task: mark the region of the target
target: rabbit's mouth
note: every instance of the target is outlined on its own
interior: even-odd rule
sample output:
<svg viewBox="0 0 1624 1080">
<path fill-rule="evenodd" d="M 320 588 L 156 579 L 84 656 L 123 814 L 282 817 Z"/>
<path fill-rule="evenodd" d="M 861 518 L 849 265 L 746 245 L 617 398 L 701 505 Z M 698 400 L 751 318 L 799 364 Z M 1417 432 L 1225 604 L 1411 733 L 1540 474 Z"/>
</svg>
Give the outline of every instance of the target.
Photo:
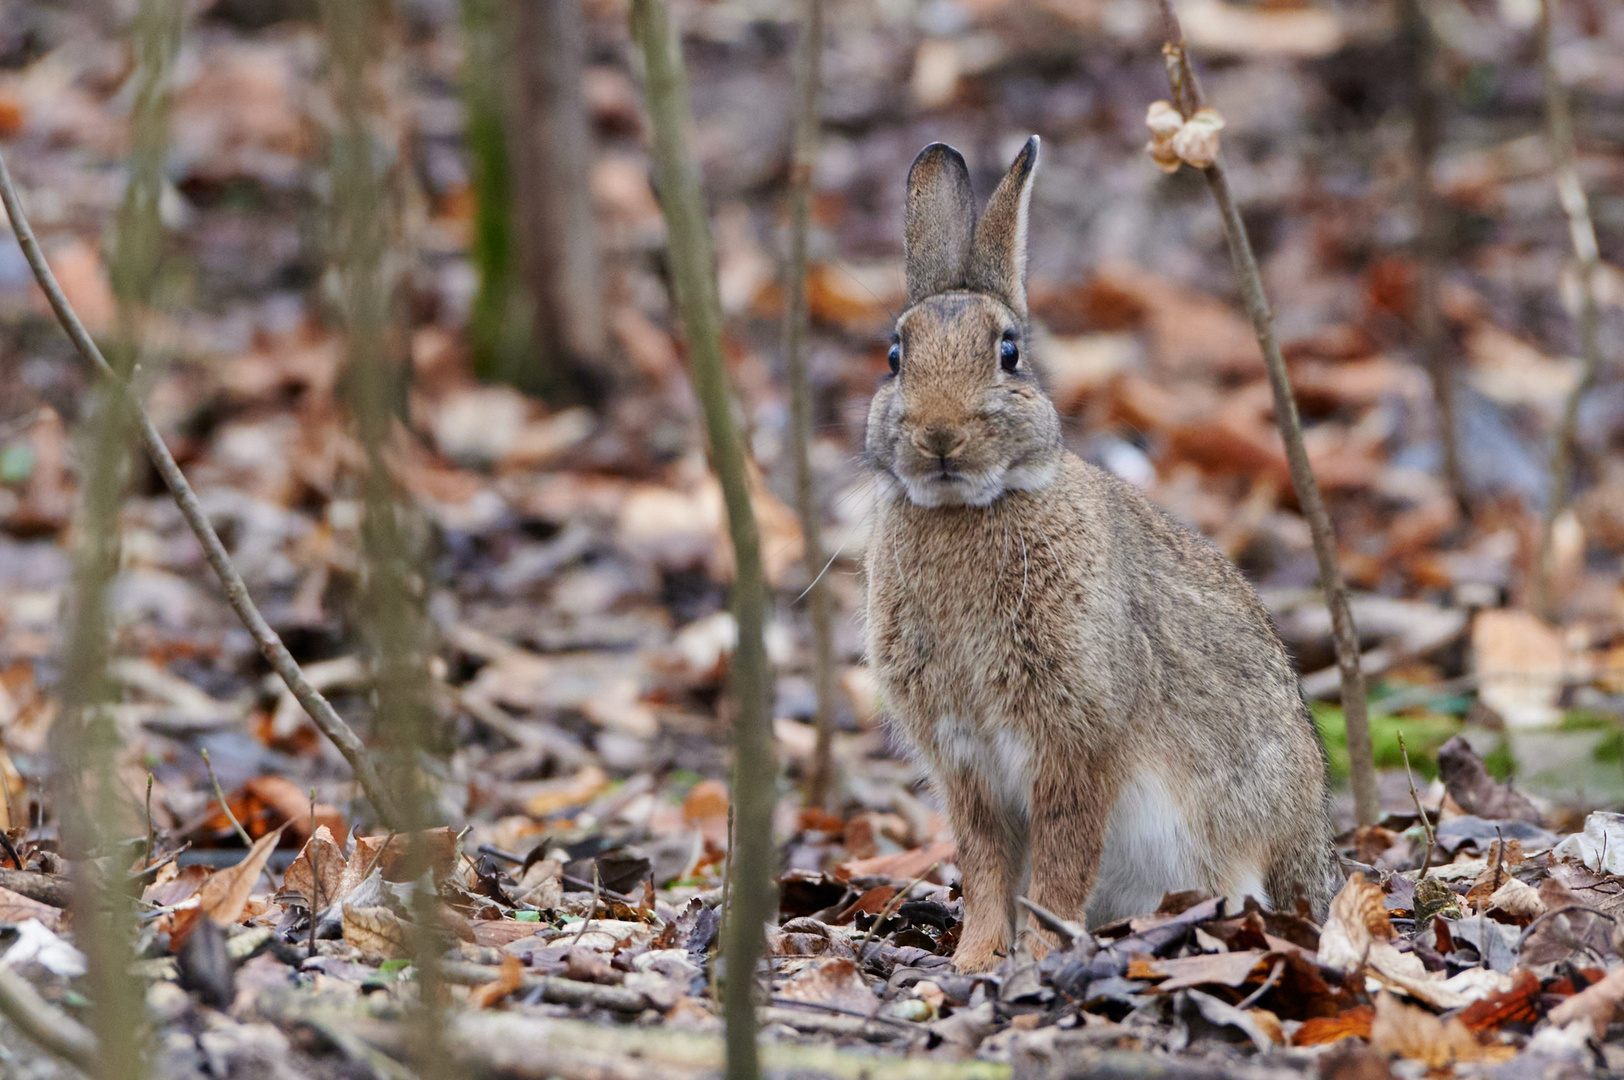
<svg viewBox="0 0 1624 1080">
<path fill-rule="evenodd" d="M 922 507 L 963 506 L 983 507 L 992 503 L 1005 492 L 1005 467 L 998 466 L 972 471 L 956 469 L 944 462 L 935 468 L 912 475 L 893 472 L 910 502 Z"/>
</svg>

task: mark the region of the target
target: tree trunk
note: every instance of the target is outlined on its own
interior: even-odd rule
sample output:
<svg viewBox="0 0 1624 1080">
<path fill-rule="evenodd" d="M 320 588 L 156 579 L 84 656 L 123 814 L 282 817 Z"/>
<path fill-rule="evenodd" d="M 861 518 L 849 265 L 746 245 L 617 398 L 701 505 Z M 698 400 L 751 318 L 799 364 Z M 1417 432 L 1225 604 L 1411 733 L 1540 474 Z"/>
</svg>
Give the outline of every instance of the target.
<svg viewBox="0 0 1624 1080">
<path fill-rule="evenodd" d="M 599 396 L 604 381 L 599 366 L 605 338 L 597 243 L 590 192 L 591 134 L 582 88 L 588 43 L 581 0 L 509 0 L 514 47 L 513 65 L 517 88 L 510 141 L 514 204 L 521 268 L 532 305 L 534 341 L 528 357 L 500 375 L 507 381 L 558 402 L 578 402 Z"/>
</svg>

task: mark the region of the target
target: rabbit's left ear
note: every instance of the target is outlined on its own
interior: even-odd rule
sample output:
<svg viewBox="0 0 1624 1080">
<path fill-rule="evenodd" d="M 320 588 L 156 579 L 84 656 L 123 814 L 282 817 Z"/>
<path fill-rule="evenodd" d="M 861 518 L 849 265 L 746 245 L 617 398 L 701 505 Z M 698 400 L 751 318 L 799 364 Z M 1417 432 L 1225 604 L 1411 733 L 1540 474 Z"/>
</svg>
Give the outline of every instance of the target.
<svg viewBox="0 0 1624 1080">
<path fill-rule="evenodd" d="M 1034 135 L 1027 141 L 990 199 L 986 212 L 976 227 L 970 254 L 966 284 L 970 289 L 990 294 L 1000 299 L 1024 319 L 1027 314 L 1024 282 L 1026 263 L 1029 203 L 1039 157 L 1040 139 Z"/>
</svg>

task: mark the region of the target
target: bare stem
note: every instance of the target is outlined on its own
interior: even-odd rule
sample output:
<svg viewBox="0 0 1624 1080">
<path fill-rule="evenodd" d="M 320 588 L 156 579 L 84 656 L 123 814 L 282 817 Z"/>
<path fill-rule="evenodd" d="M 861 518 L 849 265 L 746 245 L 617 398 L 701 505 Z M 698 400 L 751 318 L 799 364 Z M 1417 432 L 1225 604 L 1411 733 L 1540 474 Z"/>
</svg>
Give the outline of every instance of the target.
<svg viewBox="0 0 1624 1080">
<path fill-rule="evenodd" d="M 344 756 L 369 801 L 386 825 L 395 821 L 395 813 L 363 742 L 308 680 L 289 651 L 258 610 L 200 502 L 129 383 L 118 376 L 72 308 L 54 276 L 23 211 L 13 179 L 0 156 L 0 195 L 23 253 L 61 325 L 79 353 L 111 385 L 123 406 L 132 413 L 142 444 L 202 548 L 205 558 L 221 582 L 226 598 L 263 655 L 317 727 Z"/>
<path fill-rule="evenodd" d="M 429 695 L 424 575 L 416 563 L 410 539 L 412 504 L 396 484 L 389 453 L 403 374 L 390 360 L 386 344 L 392 287 L 384 262 L 401 218 L 387 163 L 398 155 L 377 153 L 367 85 L 379 70 L 377 56 L 389 38 L 374 6 L 347 0 L 327 0 L 321 5 L 338 123 L 330 135 L 333 237 L 330 258 L 340 283 L 339 301 L 347 335 L 349 401 L 364 451 L 362 544 L 365 570 L 360 597 L 361 630 L 374 667 L 374 729 L 385 746 L 390 801 L 398 809 L 412 880 L 413 927 L 409 942 L 418 990 L 408 1047 L 415 1073 L 427 1080 L 451 1075 L 441 1008 L 441 904 L 428 855 L 424 831 L 436 823 L 434 793 L 425 783 L 417 761 L 431 744 L 435 717 Z"/>
<path fill-rule="evenodd" d="M 1264 358 L 1274 400 L 1274 417 L 1284 443 L 1289 469 L 1298 502 L 1310 528 L 1321 585 L 1331 617 L 1333 636 L 1339 666 L 1356 820 L 1361 824 L 1374 824 L 1380 808 L 1357 635 L 1340 566 L 1331 522 L 1304 444 L 1300 418 L 1282 353 L 1274 333 L 1273 318 L 1252 246 L 1220 160 L 1203 171 L 1220 213 L 1244 303 Z M 1203 106 L 1202 97 L 1172 1 L 1160 0 L 1167 40 L 1162 49 L 1175 104 L 1187 119 Z"/>
<path fill-rule="evenodd" d="M 1423 806 L 1416 788 L 1402 732 L 1397 735 L 1404 762 L 1410 795 L 1418 813 L 1427 844 L 1420 870 L 1420 878 L 1426 878 L 1435 846 L 1435 832 Z"/>
<path fill-rule="evenodd" d="M 217 776 L 213 769 L 208 750 L 204 747 L 200 752 L 208 772 L 215 795 L 218 802 L 238 836 L 247 847 L 253 847 L 253 840 L 236 817 L 229 805 Z"/>
<path fill-rule="evenodd" d="M 815 427 L 813 392 L 807 365 L 808 315 L 806 289 L 811 191 L 819 135 L 819 99 L 824 29 L 824 0 L 807 0 L 798 69 L 794 141 L 788 202 L 790 223 L 789 246 L 784 272 L 785 312 L 782 332 L 787 378 L 790 386 L 792 419 L 791 446 L 795 471 L 797 508 L 804 540 L 804 563 L 812 582 L 807 592 L 813 642 L 817 737 L 805 795 L 807 804 L 825 808 L 833 782 L 832 745 L 835 694 L 832 599 L 822 578 L 824 559 L 816 485 L 809 455 Z"/>
<path fill-rule="evenodd" d="M 1579 410 L 1582 400 L 1596 382 L 1602 359 L 1600 343 L 1600 314 L 1595 282 L 1600 260 L 1598 246 L 1586 195 L 1577 174 L 1575 141 L 1570 103 L 1555 60 L 1553 22 L 1554 0 L 1541 0 L 1539 30 L 1543 68 L 1547 130 L 1557 190 L 1567 221 L 1576 264 L 1580 308 L 1578 318 L 1582 374 L 1568 396 L 1552 446 L 1550 462 L 1551 488 L 1542 523 L 1540 555 L 1535 594 L 1535 611 L 1549 620 L 1557 613 L 1553 592 L 1555 525 L 1570 502 Z"/>
<path fill-rule="evenodd" d="M 687 129 L 691 122 L 685 66 L 664 0 L 632 0 L 631 24 L 642 53 L 660 201 L 667 225 L 672 284 L 683 322 L 691 377 L 704 411 L 714 469 L 723 491 L 736 566 L 731 602 L 738 626 L 738 643 L 730 674 L 736 706 L 733 800 L 737 808 L 736 835 L 732 860 L 732 906 L 726 933 L 727 980 L 724 992 L 728 1080 L 754 1080 L 759 1076 L 753 975 L 763 948 L 763 926 L 771 911 L 769 876 L 772 844 L 772 808 L 776 771 L 769 702 L 770 675 L 762 636 L 767 604 L 757 528 L 747 486 L 744 445 L 736 426 L 721 347 L 721 320 L 710 235 L 698 171 L 688 146 Z"/>
</svg>

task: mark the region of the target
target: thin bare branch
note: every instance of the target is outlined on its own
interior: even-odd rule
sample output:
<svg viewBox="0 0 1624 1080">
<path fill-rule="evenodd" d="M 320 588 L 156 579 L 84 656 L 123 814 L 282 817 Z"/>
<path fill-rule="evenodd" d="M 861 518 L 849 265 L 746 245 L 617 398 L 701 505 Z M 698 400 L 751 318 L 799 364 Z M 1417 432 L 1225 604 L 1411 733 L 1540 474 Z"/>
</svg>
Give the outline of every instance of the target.
<svg viewBox="0 0 1624 1080">
<path fill-rule="evenodd" d="M 1272 311 L 1267 300 L 1256 258 L 1221 161 L 1202 169 L 1219 210 L 1242 297 L 1263 355 L 1274 400 L 1274 418 L 1285 445 L 1289 470 L 1300 508 L 1310 527 L 1321 587 L 1331 616 L 1334 645 L 1338 661 L 1356 819 L 1361 824 L 1374 824 L 1380 809 L 1367 712 L 1368 705 L 1357 637 L 1330 519 L 1304 444 L 1301 422 L 1282 352 L 1275 337 Z M 1163 54 L 1175 106 L 1187 120 L 1204 104 L 1172 0 L 1160 0 L 1166 35 Z"/>
<path fill-rule="evenodd" d="M 799 57 L 794 139 L 788 200 L 790 232 L 784 275 L 785 308 L 782 336 L 787 377 L 791 394 L 791 444 L 796 484 L 796 503 L 804 540 L 804 563 L 812 581 L 807 591 L 814 655 L 813 684 L 816 697 L 816 741 L 806 786 L 806 803 L 824 808 L 833 783 L 832 750 L 835 693 L 832 598 L 823 579 L 824 556 L 817 491 L 809 453 L 815 428 L 813 393 L 807 365 L 808 314 L 806 288 L 811 193 L 819 130 L 819 101 L 824 30 L 824 0 L 807 0 Z"/>
<path fill-rule="evenodd" d="M 631 23 L 644 63 L 646 105 L 651 116 L 658 191 L 667 225 L 672 284 L 683 321 L 691 376 L 706 419 L 713 466 L 723 491 L 735 559 L 732 605 L 739 632 L 731 673 L 735 712 L 734 804 L 737 808 L 731 890 L 732 909 L 724 936 L 728 973 L 724 994 L 728 1080 L 755 1080 L 760 1074 L 756 1041 L 754 973 L 764 944 L 762 929 L 771 909 L 770 886 L 772 795 L 777 771 L 771 730 L 770 679 L 763 634 L 767 602 L 757 526 L 749 494 L 743 441 L 736 426 L 721 345 L 721 319 L 710 234 L 698 171 L 688 145 L 687 130 L 691 122 L 686 74 L 678 37 L 673 33 L 664 0 L 632 0 Z"/>
<path fill-rule="evenodd" d="M 1552 446 L 1550 462 L 1551 487 L 1542 522 L 1540 555 L 1535 594 L 1535 611 L 1547 619 L 1554 618 L 1557 603 L 1552 591 L 1555 568 L 1554 537 L 1556 525 L 1571 499 L 1579 408 L 1583 399 L 1596 382 L 1602 361 L 1600 341 L 1600 312 L 1595 282 L 1601 260 L 1587 198 L 1577 173 L 1575 141 L 1570 103 L 1555 60 L 1553 22 L 1555 0 L 1541 0 L 1539 29 L 1544 78 L 1546 124 L 1556 186 L 1567 221 L 1576 264 L 1579 301 L 1578 324 L 1582 372 L 1568 396 Z"/>
</svg>

